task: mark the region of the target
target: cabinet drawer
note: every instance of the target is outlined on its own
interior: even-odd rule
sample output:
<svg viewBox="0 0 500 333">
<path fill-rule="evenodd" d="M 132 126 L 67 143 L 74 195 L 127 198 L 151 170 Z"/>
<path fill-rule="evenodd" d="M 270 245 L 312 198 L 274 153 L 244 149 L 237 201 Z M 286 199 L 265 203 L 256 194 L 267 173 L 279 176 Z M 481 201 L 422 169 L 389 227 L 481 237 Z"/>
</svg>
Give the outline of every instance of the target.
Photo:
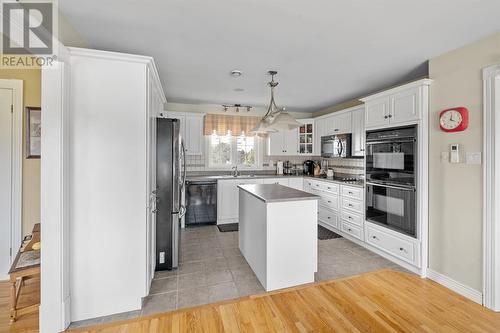
<svg viewBox="0 0 500 333">
<path fill-rule="evenodd" d="M 350 210 L 357 213 L 361 214 L 365 213 L 364 212 L 363 202 L 361 201 L 351 199 L 342 197 L 341 201 L 341 205 L 342 209 Z"/>
<path fill-rule="evenodd" d="M 318 220 L 333 227 L 337 228 L 339 227 L 338 222 L 338 216 L 336 212 L 320 207 L 318 211 Z"/>
<path fill-rule="evenodd" d="M 323 182 L 322 185 L 323 190 L 328 193 L 337 194 L 339 193 L 339 185 L 337 184 L 327 182 Z"/>
<path fill-rule="evenodd" d="M 346 186 L 342 185 L 341 188 L 341 195 L 344 197 L 346 197 L 359 200 L 363 200 L 363 188 L 353 187 Z"/>
<path fill-rule="evenodd" d="M 349 222 L 356 225 L 361 226 L 363 225 L 363 219 L 362 215 L 353 213 L 349 211 L 343 210 L 342 211 L 341 216 L 344 221 Z"/>
<path fill-rule="evenodd" d="M 377 229 L 367 224 L 366 225 L 366 239 L 367 243 L 383 250 L 398 258 L 408 262 L 415 265 L 418 265 L 416 253 L 417 253 L 417 244 L 408 240 L 407 240 Z"/>
<path fill-rule="evenodd" d="M 320 204 L 321 205 L 327 208 L 332 209 L 337 211 L 339 207 L 339 203 L 338 196 L 332 195 L 326 195 L 325 193 L 321 193 L 319 202 Z"/>
<path fill-rule="evenodd" d="M 352 236 L 361 240 L 363 240 L 363 235 L 362 228 L 358 226 L 353 225 L 353 224 L 342 221 L 341 224 L 341 230 L 346 233 Z"/>
</svg>

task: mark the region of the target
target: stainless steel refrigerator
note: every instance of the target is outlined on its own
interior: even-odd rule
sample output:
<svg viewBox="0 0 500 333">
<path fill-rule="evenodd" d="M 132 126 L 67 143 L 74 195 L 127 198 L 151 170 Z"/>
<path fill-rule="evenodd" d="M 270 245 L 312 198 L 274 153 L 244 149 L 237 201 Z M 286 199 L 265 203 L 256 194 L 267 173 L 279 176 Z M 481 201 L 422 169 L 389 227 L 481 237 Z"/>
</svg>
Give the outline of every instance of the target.
<svg viewBox="0 0 500 333">
<path fill-rule="evenodd" d="M 163 270 L 176 268 L 178 266 L 180 235 L 180 221 L 186 209 L 181 205 L 181 195 L 185 182 L 185 150 L 180 135 L 180 121 L 177 119 L 157 118 L 156 159 L 157 207 L 156 214 L 156 270 Z"/>
</svg>

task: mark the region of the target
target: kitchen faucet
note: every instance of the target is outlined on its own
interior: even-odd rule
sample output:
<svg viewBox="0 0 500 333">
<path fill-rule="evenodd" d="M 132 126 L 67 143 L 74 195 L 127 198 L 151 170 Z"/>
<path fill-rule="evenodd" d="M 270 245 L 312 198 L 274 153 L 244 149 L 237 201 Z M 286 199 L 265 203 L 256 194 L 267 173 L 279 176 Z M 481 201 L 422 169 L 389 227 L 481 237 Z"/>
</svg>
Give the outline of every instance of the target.
<svg viewBox="0 0 500 333">
<path fill-rule="evenodd" d="M 232 168 L 234 171 L 232 172 L 232 176 L 234 177 L 238 177 L 239 175 L 238 168 L 237 166 L 233 166 Z"/>
</svg>

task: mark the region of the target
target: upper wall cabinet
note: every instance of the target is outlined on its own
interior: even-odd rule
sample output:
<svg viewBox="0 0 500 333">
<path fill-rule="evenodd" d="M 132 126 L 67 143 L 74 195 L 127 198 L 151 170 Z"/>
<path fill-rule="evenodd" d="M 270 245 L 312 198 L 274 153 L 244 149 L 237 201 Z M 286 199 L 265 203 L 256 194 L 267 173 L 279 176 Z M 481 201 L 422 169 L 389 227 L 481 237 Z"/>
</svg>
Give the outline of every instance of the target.
<svg viewBox="0 0 500 333">
<path fill-rule="evenodd" d="M 403 86 L 398 87 L 361 99 L 365 104 L 365 124 L 366 128 L 372 128 L 387 127 L 393 125 L 402 125 L 414 123 L 421 119 L 424 105 L 423 101 L 428 99 L 428 91 L 431 80 L 427 79 L 423 79 Z"/>
<path fill-rule="evenodd" d="M 364 156 L 364 137 L 365 133 L 364 128 L 364 105 L 358 106 L 338 111 L 332 114 L 319 117 L 315 119 L 315 129 L 314 148 L 315 154 L 320 155 L 321 153 L 321 137 L 324 136 L 339 134 L 352 133 L 352 155 L 361 157 Z"/>
<path fill-rule="evenodd" d="M 292 156 L 298 154 L 298 133 L 297 128 L 293 130 L 285 131 L 281 131 L 274 133 L 270 133 L 268 138 L 269 142 L 269 155 L 274 156 Z"/>
<path fill-rule="evenodd" d="M 162 115 L 163 117 L 170 118 L 179 119 L 181 123 L 181 137 L 183 138 L 186 151 L 186 155 L 203 155 L 203 130 L 204 114 L 197 113 L 175 112 L 163 112 Z"/>
<path fill-rule="evenodd" d="M 351 112 L 343 112 L 341 113 L 332 115 L 327 118 L 326 131 L 325 135 L 333 135 L 338 134 L 351 133 Z"/>
<path fill-rule="evenodd" d="M 351 110 L 352 126 L 352 156 L 363 157 L 365 154 L 365 116 L 364 107 L 362 106 L 352 111 Z"/>
<path fill-rule="evenodd" d="M 313 155 L 314 151 L 315 128 L 314 119 L 303 119 L 298 121 L 303 124 L 298 129 L 298 155 Z"/>
</svg>

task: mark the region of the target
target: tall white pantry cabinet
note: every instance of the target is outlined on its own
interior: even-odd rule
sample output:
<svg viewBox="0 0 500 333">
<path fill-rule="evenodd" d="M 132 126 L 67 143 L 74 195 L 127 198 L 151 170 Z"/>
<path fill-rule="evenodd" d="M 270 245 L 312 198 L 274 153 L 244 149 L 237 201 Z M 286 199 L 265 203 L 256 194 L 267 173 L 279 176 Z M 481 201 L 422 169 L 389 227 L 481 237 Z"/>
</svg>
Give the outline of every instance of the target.
<svg viewBox="0 0 500 333">
<path fill-rule="evenodd" d="M 152 192 L 155 188 L 155 164 L 156 115 L 162 111 L 166 100 L 153 59 L 149 57 L 75 48 L 69 48 L 70 54 L 69 180 L 70 234 L 70 273 L 71 321 L 75 321 L 140 309 L 143 296 L 147 296 L 154 271 L 154 236 L 155 220 L 153 211 L 154 207 Z"/>
</svg>

